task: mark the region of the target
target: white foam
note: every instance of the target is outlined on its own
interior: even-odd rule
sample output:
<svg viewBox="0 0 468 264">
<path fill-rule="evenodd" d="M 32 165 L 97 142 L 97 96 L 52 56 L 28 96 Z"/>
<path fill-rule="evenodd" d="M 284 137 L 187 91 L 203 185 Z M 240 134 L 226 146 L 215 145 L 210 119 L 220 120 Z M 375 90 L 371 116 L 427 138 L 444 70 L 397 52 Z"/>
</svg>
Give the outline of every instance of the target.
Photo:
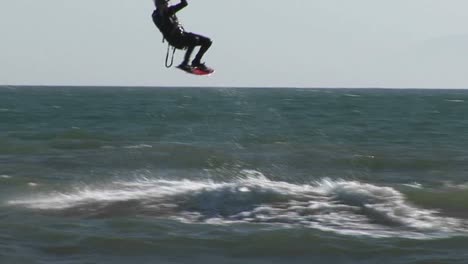
<svg viewBox="0 0 468 264">
<path fill-rule="evenodd" d="M 154 147 L 152 145 L 144 144 L 137 144 L 139 145 L 126 146 L 123 148 L 132 149 L 139 149 L 146 148 L 150 148 Z"/>
<path fill-rule="evenodd" d="M 199 183 L 186 180 L 181 181 L 159 180 L 149 180 L 144 178 L 128 182 L 118 181 L 101 188 L 79 187 L 68 193 L 55 192 L 51 194 L 45 194 L 29 199 L 20 199 L 7 202 L 12 205 L 22 205 L 29 208 L 36 209 L 66 209 L 87 203 L 100 202 L 115 202 L 151 198 L 167 197 L 173 195 L 184 193 L 207 187 L 207 183 Z"/>
<path fill-rule="evenodd" d="M 446 188 L 460 189 L 463 190 L 468 189 L 468 183 L 454 183 L 450 181 L 447 181 L 443 183 L 443 186 Z"/>
<path fill-rule="evenodd" d="M 422 184 L 416 182 L 412 182 L 414 183 L 404 184 L 402 185 L 404 186 L 416 189 L 423 189 L 423 188 Z"/>
<path fill-rule="evenodd" d="M 403 194 L 390 187 L 385 187 L 353 181 L 337 181 L 326 179 L 308 184 L 298 184 L 268 180 L 261 172 L 245 170 L 241 172 L 239 178 L 226 182 L 157 179 L 141 178 L 131 181 L 116 181 L 99 188 L 81 187 L 65 193 L 49 193 L 26 199 L 11 200 L 7 204 L 43 210 L 63 210 L 85 205 L 92 207 L 94 203 L 109 204 L 125 201 L 136 201 L 147 211 L 164 210 L 168 217 L 184 222 L 196 223 L 201 222 L 209 224 L 262 223 L 283 226 L 301 226 L 348 235 L 364 235 L 376 237 L 391 237 L 430 238 L 436 236 L 447 236 L 467 233 L 466 224 L 462 220 L 440 216 L 436 211 L 418 208 L 408 203 Z"/>
<path fill-rule="evenodd" d="M 446 99 L 445 101 L 449 102 L 460 103 L 464 103 L 465 101 L 466 100 L 458 99 Z"/>
<path fill-rule="evenodd" d="M 361 97 L 361 95 L 353 94 L 344 94 L 344 96 L 351 97 Z"/>
</svg>

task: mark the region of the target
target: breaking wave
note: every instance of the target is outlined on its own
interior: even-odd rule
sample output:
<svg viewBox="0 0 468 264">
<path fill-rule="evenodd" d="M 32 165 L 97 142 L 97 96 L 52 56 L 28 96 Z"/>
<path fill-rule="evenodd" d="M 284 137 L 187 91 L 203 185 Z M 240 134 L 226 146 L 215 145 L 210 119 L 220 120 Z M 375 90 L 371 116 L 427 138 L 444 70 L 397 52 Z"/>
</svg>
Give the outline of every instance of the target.
<svg viewBox="0 0 468 264">
<path fill-rule="evenodd" d="M 352 181 L 323 179 L 309 184 L 296 184 L 270 180 L 259 172 L 246 170 L 236 179 L 226 182 L 140 178 L 132 181 L 116 181 L 100 187 L 80 187 L 67 192 L 56 192 L 36 195 L 32 197 L 11 200 L 7 202 L 10 206 L 18 206 L 69 216 L 106 217 L 120 215 L 139 215 L 169 218 L 188 223 L 198 223 L 224 225 L 239 223 L 266 224 L 282 227 L 305 227 L 347 235 L 360 235 L 376 237 L 401 237 L 417 239 L 425 239 L 468 234 L 467 222 L 460 219 L 441 216 L 437 211 L 418 208 L 407 201 L 402 193 L 393 188 Z"/>
</svg>

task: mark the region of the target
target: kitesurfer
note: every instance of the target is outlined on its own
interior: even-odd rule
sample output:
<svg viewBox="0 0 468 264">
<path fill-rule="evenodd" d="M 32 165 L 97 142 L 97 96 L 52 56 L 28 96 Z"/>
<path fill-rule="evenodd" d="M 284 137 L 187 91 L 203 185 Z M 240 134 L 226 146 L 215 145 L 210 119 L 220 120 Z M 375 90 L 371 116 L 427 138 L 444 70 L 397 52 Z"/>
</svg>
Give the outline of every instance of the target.
<svg viewBox="0 0 468 264">
<path fill-rule="evenodd" d="M 210 69 L 200 60 L 210 47 L 212 43 L 211 39 L 201 35 L 185 31 L 183 27 L 179 22 L 176 13 L 188 5 L 187 0 L 180 0 L 180 3 L 173 5 L 169 5 L 169 0 L 154 0 L 156 8 L 152 15 L 153 21 L 170 45 L 178 49 L 187 49 L 182 63 L 177 67 L 186 71 L 191 71 L 194 67 L 204 71 Z M 197 45 L 201 47 L 190 65 L 189 63 L 191 55 Z"/>
</svg>

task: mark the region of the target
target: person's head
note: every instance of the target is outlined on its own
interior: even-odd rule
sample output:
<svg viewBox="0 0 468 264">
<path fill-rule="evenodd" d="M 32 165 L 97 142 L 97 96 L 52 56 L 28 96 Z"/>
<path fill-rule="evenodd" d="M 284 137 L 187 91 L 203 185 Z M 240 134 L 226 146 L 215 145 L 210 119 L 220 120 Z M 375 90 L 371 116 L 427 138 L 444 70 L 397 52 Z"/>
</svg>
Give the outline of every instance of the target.
<svg viewBox="0 0 468 264">
<path fill-rule="evenodd" d="M 154 0 L 154 1 L 156 8 L 160 9 L 164 9 L 168 7 L 169 1 L 170 0 Z"/>
</svg>

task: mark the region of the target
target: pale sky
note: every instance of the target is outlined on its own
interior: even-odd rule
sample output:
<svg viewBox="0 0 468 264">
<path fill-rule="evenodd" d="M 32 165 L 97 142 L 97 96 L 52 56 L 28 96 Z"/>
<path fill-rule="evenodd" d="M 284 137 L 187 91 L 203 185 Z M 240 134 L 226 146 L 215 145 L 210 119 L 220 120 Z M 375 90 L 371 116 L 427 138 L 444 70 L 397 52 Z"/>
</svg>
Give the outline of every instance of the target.
<svg viewBox="0 0 468 264">
<path fill-rule="evenodd" d="M 223 0 L 189 0 L 189 6 L 177 14 L 186 30 L 212 37 L 213 45 L 204 58 L 206 64 L 216 69 L 216 73 L 209 77 L 192 76 L 174 68 L 166 70 L 164 63 L 167 45 L 161 43 L 162 37 L 152 22 L 150 16 L 154 8 L 152 0 L 0 0 L 0 85 L 69 85 L 178 86 L 271 87 L 311 87 L 468 88 L 468 0 L 255 0 L 251 1 Z M 175 65 L 179 64 L 185 52 L 177 50 Z"/>
</svg>

